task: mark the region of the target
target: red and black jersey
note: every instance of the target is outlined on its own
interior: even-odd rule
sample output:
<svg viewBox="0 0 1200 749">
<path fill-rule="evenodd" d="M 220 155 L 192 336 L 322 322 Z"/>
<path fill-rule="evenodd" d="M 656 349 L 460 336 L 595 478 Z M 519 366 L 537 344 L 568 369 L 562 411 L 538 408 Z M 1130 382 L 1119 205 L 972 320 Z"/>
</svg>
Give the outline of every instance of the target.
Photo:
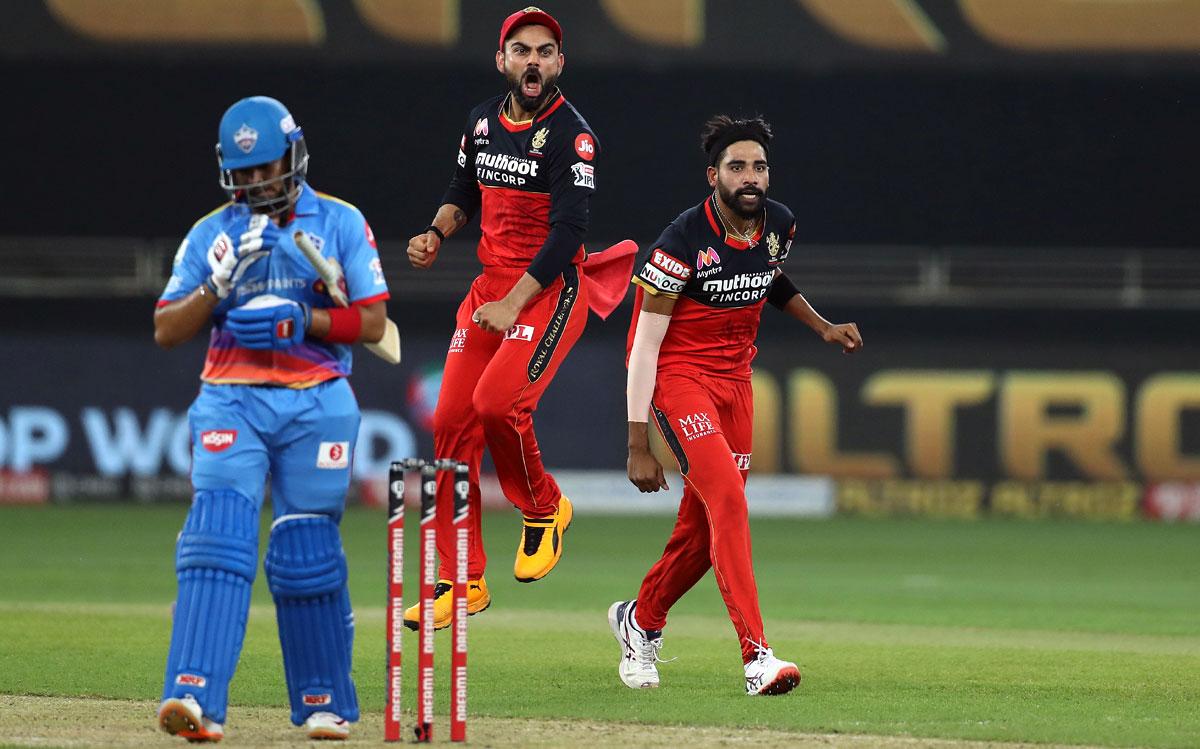
<svg viewBox="0 0 1200 749">
<path fill-rule="evenodd" d="M 766 198 L 765 217 L 750 243 L 729 237 L 718 212 L 713 195 L 705 201 L 679 215 L 656 241 L 640 252 L 632 281 L 639 287 L 627 344 L 631 348 L 643 293 L 663 294 L 677 299 L 659 355 L 659 370 L 682 367 L 730 377 L 749 377 L 763 304 L 767 297 L 777 269 L 787 258 L 795 233 L 795 217 L 784 204 Z"/>
<path fill-rule="evenodd" d="M 491 98 L 471 111 L 459 145 L 457 169 L 442 203 L 457 205 L 470 217 L 479 208 L 482 238 L 477 249 L 482 265 L 524 269 L 546 287 L 570 264 L 584 261 L 582 242 L 588 226 L 588 201 L 595 188 L 595 167 L 600 145 L 586 121 L 557 89 L 534 120 L 516 123 L 504 114 L 508 94 Z"/>
</svg>

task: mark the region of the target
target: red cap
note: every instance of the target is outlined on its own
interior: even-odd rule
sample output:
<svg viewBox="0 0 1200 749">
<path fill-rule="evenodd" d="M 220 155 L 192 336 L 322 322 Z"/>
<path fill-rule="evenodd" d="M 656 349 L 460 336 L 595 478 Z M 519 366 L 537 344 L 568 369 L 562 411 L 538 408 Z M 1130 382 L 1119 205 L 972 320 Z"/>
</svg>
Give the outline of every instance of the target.
<svg viewBox="0 0 1200 749">
<path fill-rule="evenodd" d="M 534 6 L 529 6 L 512 14 L 505 19 L 500 29 L 499 48 L 503 50 L 506 39 L 519 28 L 528 25 L 542 25 L 548 27 L 554 36 L 560 48 L 562 44 L 562 30 L 558 22 L 548 13 Z"/>
</svg>

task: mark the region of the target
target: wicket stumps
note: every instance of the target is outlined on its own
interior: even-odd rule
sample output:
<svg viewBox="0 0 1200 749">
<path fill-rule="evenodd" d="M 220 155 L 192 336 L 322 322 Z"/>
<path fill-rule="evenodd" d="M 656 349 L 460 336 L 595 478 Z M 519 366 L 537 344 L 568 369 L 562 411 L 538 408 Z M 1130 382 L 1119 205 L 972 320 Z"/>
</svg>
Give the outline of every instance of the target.
<svg viewBox="0 0 1200 749">
<path fill-rule="evenodd" d="M 454 510 L 455 570 L 452 593 L 453 597 L 451 711 L 451 741 L 466 740 L 467 658 L 467 585 L 469 546 L 468 466 L 453 459 L 426 460 L 408 459 L 391 463 L 388 484 L 388 598 L 386 610 L 388 639 L 387 680 L 387 702 L 385 712 L 385 741 L 398 741 L 401 737 L 402 697 L 403 569 L 405 472 L 419 470 L 421 482 L 421 557 L 417 708 L 415 735 L 418 742 L 431 742 L 434 698 L 434 595 L 438 577 L 437 530 L 437 475 L 439 471 L 454 471 Z"/>
</svg>

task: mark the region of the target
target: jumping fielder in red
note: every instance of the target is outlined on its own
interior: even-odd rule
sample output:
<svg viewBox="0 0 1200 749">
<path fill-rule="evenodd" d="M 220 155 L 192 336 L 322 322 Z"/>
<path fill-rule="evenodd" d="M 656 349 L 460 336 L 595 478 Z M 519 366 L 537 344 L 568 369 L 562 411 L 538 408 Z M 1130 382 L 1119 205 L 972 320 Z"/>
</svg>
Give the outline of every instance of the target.
<svg viewBox="0 0 1200 749">
<path fill-rule="evenodd" d="M 701 141 L 709 160 L 706 179 L 713 192 L 703 203 L 682 213 L 637 260 L 638 300 L 629 335 L 628 374 L 628 477 L 643 493 L 667 489 L 662 466 L 649 450 L 647 422 L 651 414 L 678 463 L 685 485 L 676 524 L 661 559 L 648 571 L 635 600 L 614 602 L 608 611 L 609 624 L 623 651 L 618 675 L 631 688 L 657 687 L 659 655 L 668 609 L 711 568 L 740 641 L 747 695 L 782 694 L 792 690 L 802 678 L 796 664 L 778 659 L 766 642 L 752 565 L 745 482 L 751 459 L 752 411 L 751 366 L 763 304 L 767 301 L 810 327 L 827 342 L 840 345 L 847 354 L 861 349 L 862 339 L 855 323 L 833 324 L 819 316 L 779 268 L 789 253 L 796 223 L 787 206 L 768 199 L 770 126 L 761 119 L 737 120 L 721 115 L 706 122 Z"/>
<path fill-rule="evenodd" d="M 509 84 L 509 92 L 487 100 L 470 112 L 459 144 L 458 167 L 431 226 L 409 241 L 408 256 L 414 268 L 430 268 L 445 238 L 460 230 L 478 210 L 482 234 L 477 253 L 483 268 L 459 308 L 448 351 L 434 423 L 435 455 L 465 461 L 470 467 L 471 535 L 467 610 L 474 615 L 491 604 L 484 576 L 486 561 L 481 530 L 479 471 L 485 442 L 492 457 L 503 493 L 525 516 L 514 568 L 515 577 L 524 583 L 541 579 L 554 568 L 563 551 L 563 535 L 572 520 L 572 506 L 543 465 L 532 422 L 532 412 L 565 357 L 583 332 L 588 312 L 589 283 L 580 268 L 599 145 L 588 124 L 563 96 L 556 84 L 564 63 L 561 26 L 550 14 L 533 7 L 512 14 L 502 23 L 495 63 Z M 449 626 L 452 616 L 450 571 L 454 560 L 450 476 L 439 484 L 438 545 L 442 571 L 435 595 L 435 628 Z M 405 611 L 406 626 L 418 628 L 419 606 Z"/>
</svg>

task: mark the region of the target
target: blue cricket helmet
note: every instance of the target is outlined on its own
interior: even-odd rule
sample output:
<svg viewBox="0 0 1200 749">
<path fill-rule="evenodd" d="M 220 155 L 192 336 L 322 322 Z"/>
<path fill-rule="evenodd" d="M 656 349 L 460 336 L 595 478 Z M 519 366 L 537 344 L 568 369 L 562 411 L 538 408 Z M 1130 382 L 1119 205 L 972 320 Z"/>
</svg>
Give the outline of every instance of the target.
<svg viewBox="0 0 1200 749">
<path fill-rule="evenodd" d="M 289 205 L 299 184 L 305 181 L 308 163 L 308 154 L 302 131 L 284 105 L 273 97 L 255 96 L 239 100 L 226 111 L 220 120 L 216 150 L 220 172 L 220 184 L 230 195 L 233 200 L 247 203 L 251 208 L 265 208 L 270 212 L 278 211 Z M 274 198 L 254 195 L 264 186 L 276 180 L 253 184 L 235 184 L 232 171 L 276 161 L 290 153 L 290 168 L 279 179 L 284 181 L 284 194 Z"/>
</svg>

